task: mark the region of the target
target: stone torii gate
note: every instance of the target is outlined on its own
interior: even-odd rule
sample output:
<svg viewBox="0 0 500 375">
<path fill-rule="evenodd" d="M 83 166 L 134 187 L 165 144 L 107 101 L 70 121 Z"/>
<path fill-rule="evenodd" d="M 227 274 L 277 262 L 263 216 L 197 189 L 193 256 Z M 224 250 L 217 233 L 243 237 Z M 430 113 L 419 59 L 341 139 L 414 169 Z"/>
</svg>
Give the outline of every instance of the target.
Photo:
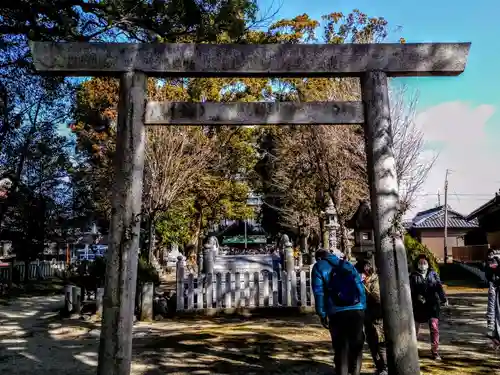
<svg viewBox="0 0 500 375">
<path fill-rule="evenodd" d="M 255 45 L 60 43 L 35 42 L 30 45 L 37 72 L 65 76 L 115 76 L 120 78 L 115 168 L 116 175 L 112 193 L 112 213 L 98 374 L 103 375 L 126 375 L 130 373 L 132 343 L 132 331 L 138 250 L 145 140 L 144 125 L 209 124 L 364 124 L 371 203 L 373 215 L 377 266 L 379 270 L 390 374 L 415 375 L 420 373 L 409 287 L 406 253 L 401 238 L 393 235 L 394 218 L 397 212 L 398 190 L 392 146 L 388 89 L 388 77 L 413 76 L 454 76 L 464 72 L 470 43 L 446 44 L 423 44 Z M 360 77 L 363 102 L 333 103 L 146 103 L 146 76 L 170 77 Z"/>
</svg>

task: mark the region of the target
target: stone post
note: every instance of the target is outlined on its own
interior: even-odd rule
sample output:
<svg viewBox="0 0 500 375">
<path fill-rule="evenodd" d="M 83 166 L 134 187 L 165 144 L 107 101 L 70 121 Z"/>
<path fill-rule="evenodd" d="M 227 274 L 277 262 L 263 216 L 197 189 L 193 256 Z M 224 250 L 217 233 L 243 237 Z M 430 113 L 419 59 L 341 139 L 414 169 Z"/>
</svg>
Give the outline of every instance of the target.
<svg viewBox="0 0 500 375">
<path fill-rule="evenodd" d="M 72 297 L 73 313 L 78 314 L 80 314 L 81 310 L 82 292 L 82 288 L 81 288 L 77 286 L 73 286 L 72 289 Z"/>
<path fill-rule="evenodd" d="M 96 293 L 96 313 L 100 318 L 102 315 L 102 306 L 103 302 L 104 288 L 97 288 Z"/>
<path fill-rule="evenodd" d="M 295 268 L 293 252 L 293 244 L 289 241 L 284 244 L 285 260 L 285 269 L 287 273 L 287 275 L 291 275 Z"/>
<path fill-rule="evenodd" d="M 176 259 L 178 259 L 176 269 L 176 290 L 177 306 L 177 310 L 183 310 L 184 304 L 184 287 L 185 265 L 185 260 L 183 256 L 180 256 Z"/>
<path fill-rule="evenodd" d="M 389 373 L 395 375 L 413 375 L 420 374 L 419 361 L 409 284 L 406 253 L 401 236 L 393 236 L 393 222 L 397 215 L 398 201 L 398 187 L 393 150 L 387 76 L 384 72 L 377 71 L 365 73 L 361 78 L 362 97 L 364 105 L 366 122 L 364 127 L 371 203 L 373 217 L 376 258 L 376 264 L 380 272 L 380 281 L 381 297 L 386 338 Z"/>
<path fill-rule="evenodd" d="M 214 270 L 215 253 L 216 249 L 215 248 L 215 244 L 211 242 L 209 242 L 204 245 L 203 252 L 203 272 L 205 275 L 210 273 L 213 274 Z"/>
<path fill-rule="evenodd" d="M 70 313 L 73 311 L 73 285 L 65 285 L 64 289 L 65 301 L 65 312 Z"/>
<path fill-rule="evenodd" d="M 107 258 L 105 287 L 97 375 L 130 375 L 132 350 L 132 332 L 133 326 L 138 262 L 140 221 L 143 181 L 145 138 L 144 116 L 147 90 L 147 77 L 143 72 L 129 71 L 122 74 L 120 80 L 116 143 L 116 150 L 114 158 L 114 181 L 111 197 L 112 210 Z"/>
<path fill-rule="evenodd" d="M 141 301 L 141 310 L 140 321 L 153 321 L 153 309 L 154 287 L 154 283 L 146 283 L 142 286 Z"/>
</svg>

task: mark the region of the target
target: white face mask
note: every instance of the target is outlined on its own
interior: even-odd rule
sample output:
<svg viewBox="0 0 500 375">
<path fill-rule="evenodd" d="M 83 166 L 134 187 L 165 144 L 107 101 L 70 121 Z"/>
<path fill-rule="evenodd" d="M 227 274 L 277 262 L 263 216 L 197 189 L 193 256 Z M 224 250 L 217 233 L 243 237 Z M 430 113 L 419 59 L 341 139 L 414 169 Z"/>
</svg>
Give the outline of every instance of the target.
<svg viewBox="0 0 500 375">
<path fill-rule="evenodd" d="M 422 272 L 426 272 L 428 269 L 428 264 L 426 263 L 419 263 L 418 265 L 418 269 Z"/>
</svg>

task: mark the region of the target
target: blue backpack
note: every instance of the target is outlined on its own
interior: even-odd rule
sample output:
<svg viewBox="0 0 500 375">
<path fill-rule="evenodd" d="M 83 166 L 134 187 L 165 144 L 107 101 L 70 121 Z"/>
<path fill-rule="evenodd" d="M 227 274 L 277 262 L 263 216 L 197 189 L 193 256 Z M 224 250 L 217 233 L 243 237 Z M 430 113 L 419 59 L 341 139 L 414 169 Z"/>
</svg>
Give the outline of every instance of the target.
<svg viewBox="0 0 500 375">
<path fill-rule="evenodd" d="M 335 306 L 340 307 L 347 307 L 356 305 L 360 303 L 361 297 L 355 275 L 344 267 L 345 263 L 345 260 L 341 259 L 338 265 L 334 265 L 330 260 L 325 259 L 332 267 L 330 274 L 330 279 L 327 288 L 327 297 L 331 299 Z"/>
</svg>

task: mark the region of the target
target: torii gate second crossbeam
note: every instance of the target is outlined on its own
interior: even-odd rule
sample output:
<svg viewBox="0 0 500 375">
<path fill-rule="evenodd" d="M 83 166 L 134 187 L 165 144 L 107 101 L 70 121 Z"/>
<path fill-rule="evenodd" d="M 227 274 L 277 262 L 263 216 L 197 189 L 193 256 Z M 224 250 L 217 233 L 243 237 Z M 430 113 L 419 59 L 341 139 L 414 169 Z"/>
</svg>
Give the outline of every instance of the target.
<svg viewBox="0 0 500 375">
<path fill-rule="evenodd" d="M 69 76 L 119 76 L 120 80 L 115 167 L 116 174 L 112 194 L 112 212 L 98 373 L 102 375 L 130 375 L 133 315 L 138 254 L 145 139 L 144 124 L 272 124 L 343 124 L 364 123 L 371 203 L 374 222 L 377 267 L 380 271 L 381 294 L 388 351 L 389 373 L 393 375 L 420 375 L 419 362 L 408 281 L 407 259 L 402 239 L 393 235 L 393 224 L 397 213 L 398 189 L 392 145 L 387 76 L 448 76 L 461 74 L 465 68 L 471 43 L 301 45 L 291 44 L 259 45 L 60 43 L 37 42 L 30 44 L 36 69 L 41 73 Z M 146 112 L 146 76 L 181 77 L 360 77 L 363 103 L 331 103 L 277 104 L 247 103 L 217 104 L 150 103 Z"/>
</svg>

